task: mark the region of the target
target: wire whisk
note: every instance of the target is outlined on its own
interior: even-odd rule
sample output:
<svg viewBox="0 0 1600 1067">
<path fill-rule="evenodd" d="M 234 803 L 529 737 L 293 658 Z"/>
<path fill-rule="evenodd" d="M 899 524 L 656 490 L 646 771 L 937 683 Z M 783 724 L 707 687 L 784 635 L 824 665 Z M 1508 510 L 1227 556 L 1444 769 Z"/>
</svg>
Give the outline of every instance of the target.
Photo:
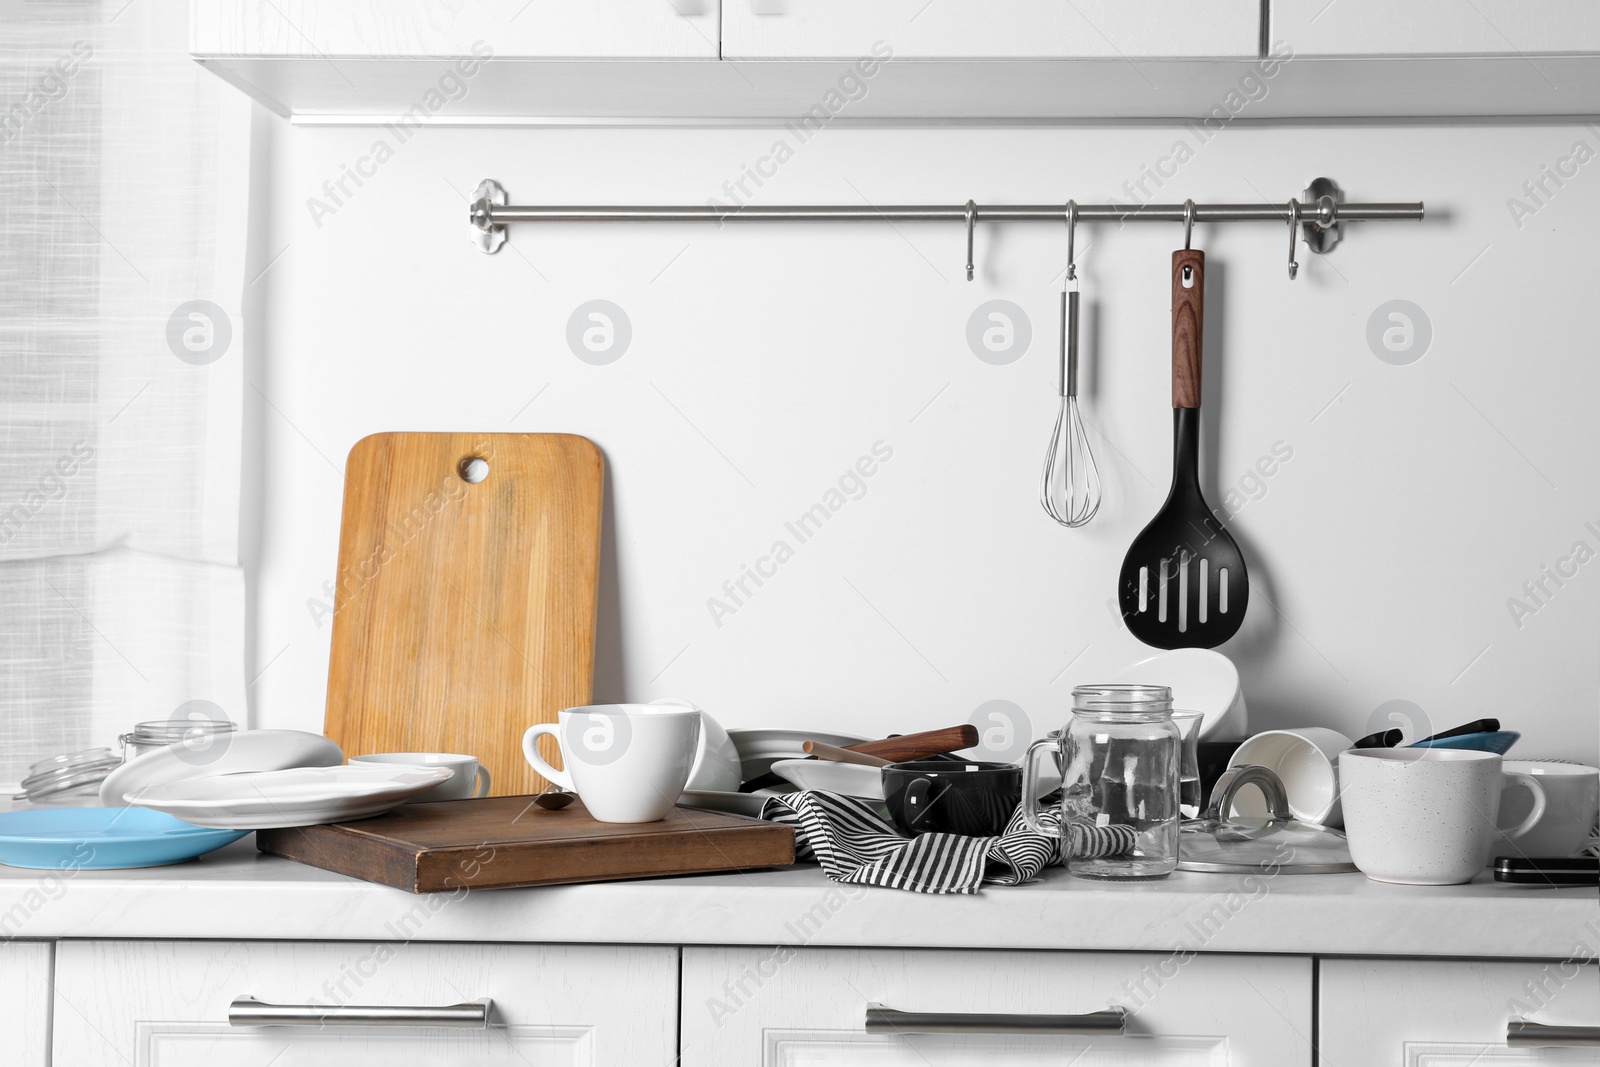
<svg viewBox="0 0 1600 1067">
<path fill-rule="evenodd" d="M 1076 204 L 1068 202 L 1068 248 L 1067 287 L 1061 295 L 1060 366 L 1060 406 L 1043 467 L 1040 496 L 1042 506 L 1052 519 L 1066 527 L 1076 528 L 1087 524 L 1097 512 L 1101 498 L 1101 483 L 1078 403 L 1078 329 L 1079 295 L 1076 277 L 1073 243 L 1076 218 Z"/>
</svg>

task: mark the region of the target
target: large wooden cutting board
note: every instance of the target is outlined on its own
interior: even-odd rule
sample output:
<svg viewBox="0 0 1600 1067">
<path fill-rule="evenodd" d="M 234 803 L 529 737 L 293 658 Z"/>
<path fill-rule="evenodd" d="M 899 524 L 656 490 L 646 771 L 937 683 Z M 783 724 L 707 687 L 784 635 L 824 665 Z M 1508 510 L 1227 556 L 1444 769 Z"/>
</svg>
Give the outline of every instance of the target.
<svg viewBox="0 0 1600 1067">
<path fill-rule="evenodd" d="M 521 735 L 532 723 L 554 721 L 560 709 L 590 702 L 601 531 L 603 463 L 598 447 L 584 437 L 561 434 L 382 433 L 357 441 L 347 462 L 324 732 L 350 755 L 396 751 L 436 751 L 472 754 L 491 770 L 494 796 L 540 791 L 548 784 L 531 770 L 520 752 Z M 473 458 L 487 462 L 487 475 L 475 484 L 467 479 Z"/>
<path fill-rule="evenodd" d="M 675 807 L 662 821 L 637 825 L 595 821 L 578 801 L 559 811 L 546 811 L 532 804 L 532 797 L 520 796 L 402 806 L 378 817 L 340 824 L 257 831 L 258 849 L 314 866 L 416 893 L 601 881 L 791 865 L 794 861 L 794 827 L 713 812 Z"/>
</svg>

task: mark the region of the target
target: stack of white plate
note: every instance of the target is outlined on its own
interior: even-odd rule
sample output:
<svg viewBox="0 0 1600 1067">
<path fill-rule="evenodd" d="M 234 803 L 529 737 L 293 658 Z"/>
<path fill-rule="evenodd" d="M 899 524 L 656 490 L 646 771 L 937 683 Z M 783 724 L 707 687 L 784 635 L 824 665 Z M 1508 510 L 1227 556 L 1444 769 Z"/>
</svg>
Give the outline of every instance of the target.
<svg viewBox="0 0 1600 1067">
<path fill-rule="evenodd" d="M 727 733 L 739 755 L 742 782 L 748 782 L 768 774 L 779 760 L 804 759 L 803 742 L 813 740 L 840 747 L 865 741 L 864 737 L 810 730 L 764 729 L 729 729 Z M 686 790 L 679 799 L 679 804 L 758 818 L 766 798 L 794 789 L 791 784 L 777 789 L 765 789 L 751 793 L 711 790 Z"/>
<path fill-rule="evenodd" d="M 166 813 L 198 827 L 246 831 L 344 821 L 380 814 L 452 777 L 451 768 L 404 765 L 343 765 L 344 755 L 338 745 L 323 736 L 290 729 L 234 732 L 201 748 L 182 741 L 133 758 L 110 774 L 100 786 L 101 801 L 111 808 L 132 805 Z"/>
<path fill-rule="evenodd" d="M 806 758 L 803 747 L 804 741 L 812 740 L 839 747 L 860 743 L 869 739 L 861 736 L 831 733 L 812 730 L 772 729 L 732 729 L 727 732 L 738 751 L 742 770 L 742 780 L 747 782 L 769 773 L 777 760 Z"/>
</svg>

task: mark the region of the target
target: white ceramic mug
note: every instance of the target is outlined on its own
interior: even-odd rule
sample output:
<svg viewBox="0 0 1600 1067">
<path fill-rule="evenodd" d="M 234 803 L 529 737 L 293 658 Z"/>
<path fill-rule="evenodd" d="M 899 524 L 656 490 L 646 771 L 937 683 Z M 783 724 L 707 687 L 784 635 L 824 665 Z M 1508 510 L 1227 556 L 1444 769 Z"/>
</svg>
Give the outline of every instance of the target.
<svg viewBox="0 0 1600 1067">
<path fill-rule="evenodd" d="M 1517 826 L 1537 807 L 1537 798 L 1531 790 L 1523 787 L 1529 775 L 1542 787 L 1545 804 L 1542 815 L 1527 832 L 1518 838 L 1510 838 L 1498 829 L 1494 837 L 1494 855 L 1507 855 L 1531 858 L 1558 858 L 1571 856 L 1586 846 L 1600 817 L 1600 769 L 1581 765 L 1549 762 L 1504 760 L 1501 767 L 1507 776 L 1497 824 Z"/>
<path fill-rule="evenodd" d="M 1229 768 L 1245 765 L 1259 765 L 1274 771 L 1284 786 L 1292 816 L 1300 822 L 1338 827 L 1343 824 L 1338 771 L 1339 754 L 1352 746 L 1353 740 L 1339 732 L 1321 727 L 1261 731 L 1243 742 L 1228 761 Z M 1243 816 L 1264 817 L 1267 813 L 1258 792 L 1252 789 L 1241 792 L 1234 804 L 1234 811 Z"/>
<path fill-rule="evenodd" d="M 523 755 L 536 772 L 565 789 L 576 792 L 592 817 L 602 822 L 641 823 L 664 819 L 686 786 L 696 755 L 701 729 L 701 713 L 693 707 L 644 704 L 602 704 L 561 710 L 556 723 L 535 724 L 523 734 Z M 547 733 L 555 738 L 566 770 L 554 768 L 537 752 L 537 739 Z"/>
<path fill-rule="evenodd" d="M 490 791 L 492 780 L 489 770 L 472 756 L 463 754 L 423 752 L 398 752 L 361 755 L 350 758 L 349 763 L 381 764 L 392 765 L 396 764 L 438 767 L 449 767 L 453 772 L 453 776 L 430 790 L 410 799 L 406 803 L 426 803 L 487 797 Z"/>
<path fill-rule="evenodd" d="M 1465 883 L 1481 872 L 1490 857 L 1503 786 L 1508 779 L 1520 779 L 1535 797 L 1533 809 L 1519 825 L 1500 831 L 1512 842 L 1527 834 L 1545 813 L 1545 794 L 1535 776 L 1504 769 L 1498 753 L 1469 750 L 1403 748 L 1347 750 L 1339 758 L 1345 828 L 1353 861 L 1371 880 L 1406 884 L 1437 885 Z"/>
</svg>

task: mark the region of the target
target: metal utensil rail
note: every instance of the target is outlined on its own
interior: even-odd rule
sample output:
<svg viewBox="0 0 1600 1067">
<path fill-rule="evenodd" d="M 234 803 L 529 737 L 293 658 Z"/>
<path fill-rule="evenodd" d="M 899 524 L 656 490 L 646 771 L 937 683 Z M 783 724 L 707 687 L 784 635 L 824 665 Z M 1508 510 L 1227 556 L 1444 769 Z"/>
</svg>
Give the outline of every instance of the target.
<svg viewBox="0 0 1600 1067">
<path fill-rule="evenodd" d="M 1196 223 L 1275 222 L 1291 226 L 1290 277 L 1295 277 L 1294 237 L 1302 236 L 1313 252 L 1326 253 L 1338 241 L 1340 223 L 1421 220 L 1425 211 L 1423 202 L 1342 203 L 1339 187 L 1330 179 L 1318 178 L 1300 196 L 1281 203 L 1199 204 L 1191 200 L 1175 204 L 1081 204 L 1074 201 L 1041 205 L 980 205 L 972 201 L 959 205 L 744 205 L 573 206 L 509 205 L 503 188 L 491 179 L 481 182 L 474 194 L 469 213 L 473 240 L 486 254 L 496 252 L 506 240 L 506 226 L 512 223 L 549 222 L 961 222 L 967 227 L 967 279 L 973 278 L 973 233 L 978 222 L 1047 222 L 1067 224 L 1070 214 L 1075 223 L 1182 222 L 1188 232 Z"/>
</svg>

